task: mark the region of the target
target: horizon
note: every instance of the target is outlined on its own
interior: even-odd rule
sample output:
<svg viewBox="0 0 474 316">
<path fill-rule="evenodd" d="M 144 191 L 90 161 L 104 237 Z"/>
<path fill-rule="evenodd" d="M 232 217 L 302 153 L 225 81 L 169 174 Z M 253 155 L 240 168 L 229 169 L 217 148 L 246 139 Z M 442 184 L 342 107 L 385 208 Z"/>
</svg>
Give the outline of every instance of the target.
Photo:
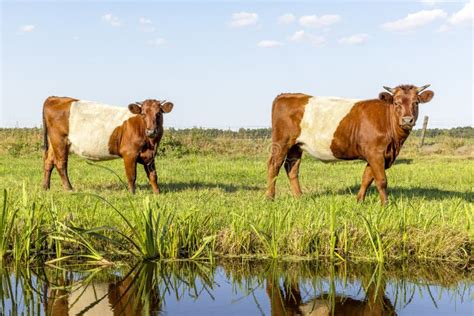
<svg viewBox="0 0 474 316">
<path fill-rule="evenodd" d="M 422 128 L 423 116 L 429 116 L 428 128 L 473 127 L 472 33 L 474 1 L 451 1 L 421 0 L 416 2 L 403 2 L 322 1 L 317 3 L 222 2 L 141 2 L 137 4 L 128 2 L 20 2 L 6 1 L 1 3 L 1 97 L 0 128 L 41 127 L 41 111 L 44 100 L 50 95 L 62 95 L 122 106 L 145 98 L 167 99 L 175 104 L 175 109 L 164 117 L 165 127 L 178 129 L 195 128 L 237 129 L 242 128 L 270 128 L 271 101 L 279 94 L 285 92 L 301 92 L 317 96 L 334 96 L 365 99 L 376 98 L 383 85 L 392 86 L 407 83 L 418 85 L 429 84 L 436 95 L 431 103 L 421 105 L 416 129 Z"/>
<path fill-rule="evenodd" d="M 223 127 L 206 127 L 202 126 L 182 127 L 178 127 L 168 126 L 163 128 L 166 130 L 175 130 L 179 131 L 196 129 L 201 130 L 216 130 L 224 132 L 231 132 L 238 133 L 242 129 L 247 130 L 245 131 L 252 130 L 262 130 L 266 129 L 271 130 L 272 128 L 271 126 L 265 127 L 227 127 L 229 128 Z M 435 130 L 437 129 L 442 130 L 465 129 L 474 129 L 474 126 L 460 126 L 448 127 L 444 128 L 434 127 L 430 127 L 428 121 L 428 126 L 426 130 Z M 0 130 L 17 129 L 42 129 L 43 125 L 42 124 L 38 126 L 24 127 L 17 126 L 13 127 L 0 127 Z M 418 126 L 419 124 L 412 129 L 412 131 L 421 131 L 423 126 Z"/>
</svg>

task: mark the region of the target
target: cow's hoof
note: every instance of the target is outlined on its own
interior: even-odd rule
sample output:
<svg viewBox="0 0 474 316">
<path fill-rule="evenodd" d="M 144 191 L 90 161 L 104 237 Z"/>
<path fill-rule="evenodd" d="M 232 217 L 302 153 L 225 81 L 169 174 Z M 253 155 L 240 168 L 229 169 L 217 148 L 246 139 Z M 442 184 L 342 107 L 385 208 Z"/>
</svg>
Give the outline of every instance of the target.
<svg viewBox="0 0 474 316">
<path fill-rule="evenodd" d="M 265 196 L 267 200 L 272 201 L 274 200 L 275 196 L 275 194 L 267 193 L 266 192 Z"/>
</svg>

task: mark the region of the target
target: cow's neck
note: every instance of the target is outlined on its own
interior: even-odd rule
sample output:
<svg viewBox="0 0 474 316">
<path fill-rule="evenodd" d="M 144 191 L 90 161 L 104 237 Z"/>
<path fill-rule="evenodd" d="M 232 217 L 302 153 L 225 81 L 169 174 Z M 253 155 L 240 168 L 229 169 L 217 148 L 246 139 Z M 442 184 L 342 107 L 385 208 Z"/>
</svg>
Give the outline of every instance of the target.
<svg viewBox="0 0 474 316">
<path fill-rule="evenodd" d="M 150 149 L 154 151 L 156 150 L 157 144 L 158 143 L 156 139 L 154 138 L 145 137 L 145 139 L 143 145 L 142 151 L 145 150 L 150 150 Z"/>
<path fill-rule="evenodd" d="M 398 119 L 396 114 L 395 107 L 392 103 L 388 112 L 389 130 L 390 128 L 391 141 L 393 144 L 395 148 L 396 152 L 396 156 L 398 155 L 400 151 L 403 144 L 411 132 L 406 130 L 402 129 L 398 123 Z"/>
</svg>

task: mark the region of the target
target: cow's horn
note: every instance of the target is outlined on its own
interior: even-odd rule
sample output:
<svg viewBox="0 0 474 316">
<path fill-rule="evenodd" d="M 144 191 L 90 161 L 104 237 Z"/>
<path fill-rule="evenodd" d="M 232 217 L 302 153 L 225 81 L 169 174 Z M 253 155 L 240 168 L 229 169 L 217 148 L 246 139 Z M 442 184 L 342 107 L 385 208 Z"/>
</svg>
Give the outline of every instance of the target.
<svg viewBox="0 0 474 316">
<path fill-rule="evenodd" d="M 394 89 L 391 88 L 386 86 L 383 86 L 384 89 L 393 94 L 394 93 Z"/>
<path fill-rule="evenodd" d="M 160 103 L 163 104 L 167 102 L 167 100 L 165 99 L 163 100 L 161 100 Z"/>
<path fill-rule="evenodd" d="M 142 106 L 142 103 L 144 102 L 140 102 L 136 101 L 135 104 Z"/>
<path fill-rule="evenodd" d="M 421 87 L 417 87 L 417 93 L 419 93 L 426 89 L 426 88 L 430 87 L 430 84 L 426 84 L 428 85 L 425 85 Z"/>
</svg>

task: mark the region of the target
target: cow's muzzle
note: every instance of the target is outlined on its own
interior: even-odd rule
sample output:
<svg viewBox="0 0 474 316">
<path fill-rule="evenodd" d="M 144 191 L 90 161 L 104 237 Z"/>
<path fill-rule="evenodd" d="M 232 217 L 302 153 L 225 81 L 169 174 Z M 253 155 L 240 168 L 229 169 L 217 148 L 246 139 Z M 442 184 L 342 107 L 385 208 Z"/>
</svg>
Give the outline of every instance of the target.
<svg viewBox="0 0 474 316">
<path fill-rule="evenodd" d="M 411 129 L 414 127 L 415 123 L 415 117 L 413 116 L 405 116 L 401 118 L 400 123 L 401 127 L 404 129 Z"/>
<path fill-rule="evenodd" d="M 145 135 L 150 138 L 155 138 L 153 137 L 157 136 L 157 132 L 156 129 L 146 129 L 145 131 Z"/>
</svg>

